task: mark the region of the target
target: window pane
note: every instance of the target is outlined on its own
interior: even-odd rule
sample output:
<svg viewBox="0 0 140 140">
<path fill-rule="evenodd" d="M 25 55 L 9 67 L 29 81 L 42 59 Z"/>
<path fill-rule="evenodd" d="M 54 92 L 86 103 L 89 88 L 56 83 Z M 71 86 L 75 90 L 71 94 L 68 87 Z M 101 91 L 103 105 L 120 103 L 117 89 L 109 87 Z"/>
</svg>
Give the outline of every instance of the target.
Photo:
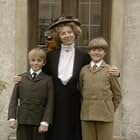
<svg viewBox="0 0 140 140">
<path fill-rule="evenodd" d="M 38 44 L 43 45 L 47 45 L 47 33 L 46 35 L 47 28 L 51 21 L 56 18 L 60 16 L 61 16 L 61 8 L 62 10 L 61 5 L 62 5 L 61 2 L 63 0 L 39 0 L 39 29 Z"/>
<path fill-rule="evenodd" d="M 39 7 L 39 18 L 55 18 L 61 15 L 61 1 L 59 0 L 56 1 L 58 2 L 51 2 L 53 1 L 49 2 L 48 1 L 50 0 L 42 1 L 44 0 L 40 0 Z"/>
<path fill-rule="evenodd" d="M 82 30 L 82 34 L 80 38 L 80 45 L 82 46 L 86 46 L 88 44 L 89 32 L 88 26 L 81 26 Z"/>
<path fill-rule="evenodd" d="M 101 23 L 101 4 L 91 4 L 91 9 L 90 13 L 91 11 L 90 15 L 92 16 L 90 22 L 91 20 L 91 24 L 96 24 L 100 25 Z"/>
<path fill-rule="evenodd" d="M 101 26 L 94 26 L 90 28 L 90 35 L 91 39 L 96 37 L 101 36 Z"/>
<path fill-rule="evenodd" d="M 102 0 L 89 0 L 94 3 L 96 2 L 97 3 L 101 3 Z"/>
<path fill-rule="evenodd" d="M 79 18 L 81 22 L 82 26 L 81 25 L 83 32 L 83 33 L 82 37 L 80 41 L 80 45 L 83 46 L 87 46 L 89 41 L 95 37 L 100 36 L 101 34 L 101 30 L 102 24 L 101 20 L 102 6 L 102 1 L 100 0 L 79 0 Z"/>
<path fill-rule="evenodd" d="M 80 4 L 79 11 L 79 18 L 82 24 L 88 24 L 89 22 L 89 8 L 88 4 Z"/>
</svg>

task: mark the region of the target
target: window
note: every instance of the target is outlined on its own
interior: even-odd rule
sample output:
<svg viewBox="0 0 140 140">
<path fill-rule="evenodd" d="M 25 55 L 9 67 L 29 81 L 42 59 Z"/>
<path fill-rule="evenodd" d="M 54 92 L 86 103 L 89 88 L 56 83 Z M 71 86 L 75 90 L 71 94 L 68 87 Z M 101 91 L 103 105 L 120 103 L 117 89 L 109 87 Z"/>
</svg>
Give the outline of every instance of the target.
<svg viewBox="0 0 140 140">
<path fill-rule="evenodd" d="M 101 35 L 102 24 L 101 19 L 102 21 L 102 4 L 101 0 L 79 0 L 79 18 L 82 24 L 81 26 L 82 28 L 82 36 L 80 41 L 80 45 L 83 46 L 87 46 L 88 42 L 93 38 Z"/>
<path fill-rule="evenodd" d="M 39 44 L 46 44 L 45 39 L 46 41 L 46 36 L 44 32 L 46 32 L 47 27 L 51 20 L 63 15 L 64 16 L 72 16 L 77 17 L 80 19 L 82 26 L 81 24 L 82 31 L 82 35 L 79 42 L 80 46 L 87 46 L 88 42 L 92 39 L 98 36 L 103 36 L 109 43 L 110 33 L 110 28 L 111 8 L 111 0 L 39 0 L 39 35 L 38 40 Z"/>
<path fill-rule="evenodd" d="M 62 12 L 61 7 L 62 3 L 61 0 L 39 0 L 39 31 L 38 40 L 38 44 L 43 45 L 47 44 L 46 43 L 46 36 L 48 36 L 44 33 L 48 33 L 45 31 L 47 31 L 47 27 L 52 20 L 60 16 L 61 16 L 61 10 Z"/>
</svg>

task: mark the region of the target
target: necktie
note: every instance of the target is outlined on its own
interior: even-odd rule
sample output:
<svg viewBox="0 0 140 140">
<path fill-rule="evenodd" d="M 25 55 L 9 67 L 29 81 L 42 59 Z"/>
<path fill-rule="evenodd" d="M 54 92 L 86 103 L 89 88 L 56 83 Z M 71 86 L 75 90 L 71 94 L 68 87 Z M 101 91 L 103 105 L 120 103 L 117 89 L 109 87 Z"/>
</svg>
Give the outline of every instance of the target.
<svg viewBox="0 0 140 140">
<path fill-rule="evenodd" d="M 92 70 L 96 70 L 97 66 L 95 63 L 92 68 L 94 69 Z"/>
<path fill-rule="evenodd" d="M 32 77 L 33 81 L 37 76 L 37 73 L 33 72 Z"/>
</svg>

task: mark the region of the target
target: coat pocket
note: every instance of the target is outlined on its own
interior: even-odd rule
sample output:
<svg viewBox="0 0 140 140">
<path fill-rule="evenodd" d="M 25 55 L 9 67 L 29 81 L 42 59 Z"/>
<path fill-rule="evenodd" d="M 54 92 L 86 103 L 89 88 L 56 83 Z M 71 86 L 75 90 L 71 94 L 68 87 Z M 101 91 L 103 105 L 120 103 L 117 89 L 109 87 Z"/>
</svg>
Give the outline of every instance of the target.
<svg viewBox="0 0 140 140">
<path fill-rule="evenodd" d="M 108 110 L 110 113 L 114 113 L 114 105 L 112 101 L 110 100 L 105 100 L 106 106 Z"/>
</svg>

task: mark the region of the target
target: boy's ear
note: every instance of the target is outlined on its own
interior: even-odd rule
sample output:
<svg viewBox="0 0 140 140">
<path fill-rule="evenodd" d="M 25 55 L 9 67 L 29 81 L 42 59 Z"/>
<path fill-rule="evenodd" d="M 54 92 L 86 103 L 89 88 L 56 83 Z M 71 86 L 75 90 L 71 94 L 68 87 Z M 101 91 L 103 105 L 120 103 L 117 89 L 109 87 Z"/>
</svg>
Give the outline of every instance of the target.
<svg viewBox="0 0 140 140">
<path fill-rule="evenodd" d="M 43 66 L 46 65 L 46 60 L 44 60 Z"/>
<path fill-rule="evenodd" d="M 45 66 L 46 62 L 47 61 L 44 61 L 43 66 Z"/>
</svg>

